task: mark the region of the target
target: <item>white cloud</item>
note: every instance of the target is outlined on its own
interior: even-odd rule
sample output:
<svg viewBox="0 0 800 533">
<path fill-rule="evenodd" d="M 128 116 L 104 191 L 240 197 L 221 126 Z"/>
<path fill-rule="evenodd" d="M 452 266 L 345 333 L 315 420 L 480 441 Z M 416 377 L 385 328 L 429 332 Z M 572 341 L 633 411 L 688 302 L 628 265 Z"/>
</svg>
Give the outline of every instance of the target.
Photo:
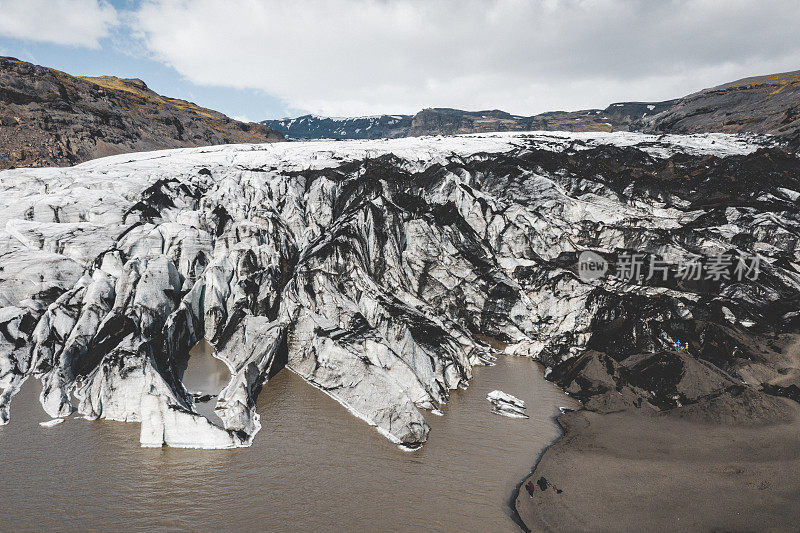
<svg viewBox="0 0 800 533">
<path fill-rule="evenodd" d="M 195 84 L 260 89 L 285 100 L 293 110 L 332 115 L 348 115 L 387 112 L 414 112 L 429 105 L 472 109 L 501 108 L 517 113 L 605 106 L 612 101 L 667 99 L 740 77 L 800 68 L 800 42 L 795 33 L 800 24 L 800 8 L 795 0 L 752 1 L 674 0 L 655 2 L 644 0 L 447 0 L 437 1 L 335 0 L 323 2 L 293 1 L 148 0 L 136 13 L 135 25 L 149 51 Z"/>
<path fill-rule="evenodd" d="M 0 36 L 26 40 L 94 48 L 99 48 L 99 40 L 109 35 L 110 29 L 118 23 L 117 13 L 114 7 L 101 0 L 0 0 Z"/>
</svg>

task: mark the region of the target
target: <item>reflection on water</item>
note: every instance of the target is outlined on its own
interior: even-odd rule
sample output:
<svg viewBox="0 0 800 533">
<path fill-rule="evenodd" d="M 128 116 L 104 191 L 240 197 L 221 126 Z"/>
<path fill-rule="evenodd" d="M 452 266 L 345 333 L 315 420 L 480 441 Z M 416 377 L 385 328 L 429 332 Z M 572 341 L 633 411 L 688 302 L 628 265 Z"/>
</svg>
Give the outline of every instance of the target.
<svg viewBox="0 0 800 533">
<path fill-rule="evenodd" d="M 231 377 L 230 370 L 223 362 L 212 355 L 214 349 L 207 341 L 203 340 L 190 351 L 191 356 L 182 377 L 182 382 L 189 392 L 200 392 L 206 394 L 217 394 L 229 381 Z"/>
<path fill-rule="evenodd" d="M 203 340 L 190 351 L 191 356 L 182 377 L 182 381 L 185 387 L 190 393 L 202 395 L 209 395 L 213 397 L 208 401 L 196 403 L 195 410 L 222 427 L 222 422 L 214 411 L 219 392 L 227 385 L 231 378 L 231 374 L 226 364 L 212 355 L 214 350 L 208 342 Z"/>
<path fill-rule="evenodd" d="M 28 382 L 12 404 L 10 425 L 0 427 L 0 475 L 5 489 L 0 501 L 0 530 L 23 529 L 225 530 L 304 529 L 320 531 L 362 530 L 515 531 L 509 502 L 513 490 L 532 466 L 542 449 L 558 436 L 558 427 L 552 420 L 560 405 L 571 405 L 569 397 L 543 379 L 539 367 L 529 359 L 501 357 L 495 367 L 475 368 L 475 378 L 467 390 L 454 391 L 444 417 L 426 416 L 432 428 L 428 443 L 417 452 L 404 452 L 290 371 L 283 370 L 264 387 L 257 404 L 263 426 L 251 448 L 214 451 L 138 447 L 139 424 L 72 419 L 49 429 L 37 425 L 48 418 L 37 403 L 38 383 Z M 531 419 L 511 419 L 492 414 L 485 395 L 497 387 L 526 401 Z M 192 383 L 193 361 L 186 372 L 190 390 L 225 383 L 230 375 L 224 366 L 219 382 Z"/>
</svg>

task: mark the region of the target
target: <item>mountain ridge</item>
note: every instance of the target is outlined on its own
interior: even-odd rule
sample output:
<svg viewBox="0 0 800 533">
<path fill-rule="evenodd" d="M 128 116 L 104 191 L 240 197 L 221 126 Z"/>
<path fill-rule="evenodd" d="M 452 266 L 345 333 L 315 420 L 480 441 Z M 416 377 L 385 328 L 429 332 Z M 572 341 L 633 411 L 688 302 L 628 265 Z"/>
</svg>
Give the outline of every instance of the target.
<svg viewBox="0 0 800 533">
<path fill-rule="evenodd" d="M 388 114 L 365 117 L 322 117 L 310 114 L 290 119 L 267 120 L 259 122 L 292 139 L 363 139 L 394 138 L 410 136 L 463 134 L 502 131 L 590 131 L 598 132 L 629 131 L 628 124 L 634 120 L 634 113 L 628 109 L 632 106 L 656 106 L 662 104 L 628 102 L 623 104 L 612 104 L 604 110 L 594 109 L 574 111 L 551 111 L 531 116 L 515 115 L 499 109 L 490 110 L 468 111 L 451 108 L 425 108 L 414 115 Z M 622 112 L 614 106 L 626 106 Z"/>
<path fill-rule="evenodd" d="M 0 168 L 52 166 L 66 166 L 109 155 L 138 151 L 247 142 L 257 143 L 284 140 L 282 136 L 264 125 L 236 121 L 222 114 L 187 101 L 163 96 L 153 91 L 139 78 L 126 79 L 109 76 L 93 77 L 75 76 L 50 68 L 36 65 L 8 57 L 0 57 L 0 147 Z"/>
<path fill-rule="evenodd" d="M 356 119 L 319 117 L 315 115 L 306 115 L 292 119 L 265 120 L 260 122 L 293 139 L 367 139 L 430 135 L 444 135 L 501 131 L 640 131 L 648 133 L 695 133 L 714 132 L 737 133 L 769 133 L 797 142 L 800 125 L 800 70 L 745 78 L 698 91 L 683 97 L 659 102 L 636 101 L 612 103 L 604 109 L 590 109 L 574 111 L 550 111 L 530 116 L 517 115 L 501 110 L 466 111 L 452 108 L 426 108 L 413 115 L 381 115 Z M 381 122 L 392 116 L 397 121 L 390 130 L 381 129 Z"/>
<path fill-rule="evenodd" d="M 729 133 L 749 132 L 774 134 L 779 136 L 796 138 L 800 129 L 800 70 L 745 78 L 702 90 L 683 97 L 668 109 L 660 113 L 643 119 L 637 129 L 646 132 L 697 133 L 713 131 Z"/>
</svg>

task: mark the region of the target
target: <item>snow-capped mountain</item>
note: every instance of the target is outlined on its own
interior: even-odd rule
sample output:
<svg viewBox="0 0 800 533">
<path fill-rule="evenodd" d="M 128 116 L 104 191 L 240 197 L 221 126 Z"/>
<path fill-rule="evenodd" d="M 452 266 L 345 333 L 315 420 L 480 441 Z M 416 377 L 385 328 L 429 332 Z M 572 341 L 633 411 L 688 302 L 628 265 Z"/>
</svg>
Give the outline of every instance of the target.
<svg viewBox="0 0 800 533">
<path fill-rule="evenodd" d="M 369 117 L 333 118 L 312 115 L 276 120 L 267 120 L 260 122 L 290 139 L 300 140 L 321 139 L 371 139 L 434 135 L 446 135 L 511 131 L 594 131 L 599 132 L 628 131 L 632 123 L 644 117 L 667 109 L 672 102 L 634 103 L 613 104 L 604 110 L 594 109 L 568 112 L 562 111 L 548 112 L 533 116 L 519 116 L 498 110 L 468 111 L 446 108 L 429 108 L 412 115 L 381 115 Z"/>
<path fill-rule="evenodd" d="M 650 133 L 693 133 L 710 132 L 775 134 L 794 143 L 796 148 L 800 143 L 800 71 L 747 78 L 707 89 L 681 98 L 659 102 L 614 102 L 604 109 L 591 109 L 576 111 L 553 111 L 530 116 L 515 115 L 499 110 L 469 111 L 446 108 L 429 108 L 412 115 L 386 115 L 371 117 L 333 119 L 311 115 L 293 119 L 267 120 L 262 123 L 292 139 L 326 139 L 391 138 L 408 136 L 445 135 L 505 131 L 640 131 Z"/>
<path fill-rule="evenodd" d="M 275 120 L 267 120 L 260 122 L 290 139 L 374 139 L 404 137 L 411 124 L 411 115 L 382 115 L 344 118 L 326 117 L 315 115 L 305 115 L 300 117 Z"/>
</svg>

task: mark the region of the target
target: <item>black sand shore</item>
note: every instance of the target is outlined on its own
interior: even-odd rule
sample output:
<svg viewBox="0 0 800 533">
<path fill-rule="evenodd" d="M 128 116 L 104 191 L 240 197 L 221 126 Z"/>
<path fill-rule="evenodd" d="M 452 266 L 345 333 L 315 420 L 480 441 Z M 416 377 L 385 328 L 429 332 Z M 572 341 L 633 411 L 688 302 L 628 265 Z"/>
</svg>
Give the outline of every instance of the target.
<svg viewBox="0 0 800 533">
<path fill-rule="evenodd" d="M 523 521 L 533 531 L 796 531 L 800 520 L 800 409 L 788 400 L 782 400 L 796 417 L 791 422 L 749 427 L 704 424 L 631 412 L 600 414 L 584 411 L 568 413 L 558 419 L 566 431 L 565 436 L 546 452 L 530 478 L 535 482 L 544 476 L 551 485 L 545 491 L 537 487 L 532 498 L 523 485 L 517 498 L 516 507 Z M 562 491 L 559 495 L 553 485 Z"/>
<path fill-rule="evenodd" d="M 587 409 L 563 414 L 558 420 L 565 432 L 564 436 L 545 452 L 532 473 L 520 487 L 515 506 L 525 525 L 533 531 L 798 531 L 800 518 L 800 404 L 790 399 L 764 394 L 749 387 L 737 394 L 725 393 L 709 401 L 661 412 L 646 404 L 597 412 Z M 768 381 L 785 385 L 796 381 L 797 342 L 784 351 L 786 370 Z M 531 496 L 525 486 L 531 479 L 536 487 Z"/>
</svg>

